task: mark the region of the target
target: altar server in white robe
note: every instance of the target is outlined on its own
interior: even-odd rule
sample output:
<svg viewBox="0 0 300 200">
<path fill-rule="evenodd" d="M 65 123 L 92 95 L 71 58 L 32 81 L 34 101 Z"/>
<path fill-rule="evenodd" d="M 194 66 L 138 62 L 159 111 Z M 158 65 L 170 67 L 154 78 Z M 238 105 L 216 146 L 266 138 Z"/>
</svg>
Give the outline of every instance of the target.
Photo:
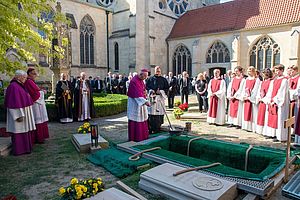
<svg viewBox="0 0 300 200">
<path fill-rule="evenodd" d="M 262 71 L 263 78 L 264 80 L 261 82 L 257 93 L 256 101 L 258 105 L 258 111 L 256 123 L 256 133 L 261 134 L 263 134 L 263 130 L 266 123 L 267 101 L 266 95 L 268 91 L 273 75 L 272 71 L 268 68 L 267 68 Z"/>
<path fill-rule="evenodd" d="M 229 84 L 227 91 L 227 97 L 229 101 L 228 120 L 229 127 L 232 127 L 241 128 L 242 124 L 242 109 L 243 105 L 242 98 L 242 89 L 244 88 L 245 80 L 243 76 L 243 68 L 239 66 L 238 65 L 235 69 L 236 77 L 233 78 Z"/>
<path fill-rule="evenodd" d="M 214 78 L 209 81 L 208 88 L 209 108 L 207 116 L 207 122 L 210 124 L 222 125 L 225 124 L 225 115 L 226 101 L 225 103 L 226 97 L 226 85 L 225 81 L 220 78 L 220 70 L 215 68 L 214 73 Z"/>
<path fill-rule="evenodd" d="M 289 91 L 290 109 L 290 116 L 294 116 L 296 117 L 296 121 L 299 120 L 298 118 L 299 104 L 298 99 L 300 87 L 300 83 L 299 78 L 300 80 L 300 76 L 298 73 L 298 67 L 294 65 L 293 65 L 289 67 L 288 70 L 290 77 L 288 81 L 289 85 Z M 296 143 L 300 145 L 300 136 L 296 134 L 295 135 L 295 143 Z M 294 129 L 291 130 L 294 132 Z"/>
<path fill-rule="evenodd" d="M 249 75 L 244 84 L 242 90 L 242 100 L 243 104 L 242 125 L 242 129 L 249 131 L 255 131 L 255 127 L 257 119 L 257 104 L 256 100 L 257 94 L 260 84 L 260 79 L 256 77 L 256 69 L 252 66 L 250 66 L 247 70 L 248 75 Z"/>
<path fill-rule="evenodd" d="M 271 137 L 276 137 L 273 141 L 287 141 L 287 129 L 284 128 L 284 121 L 288 118 L 289 110 L 288 84 L 287 80 L 283 74 L 284 70 L 284 66 L 280 64 L 274 67 L 276 76 L 270 83 L 270 87 L 267 94 L 267 107 L 266 124 L 264 130 L 264 135 Z"/>
</svg>

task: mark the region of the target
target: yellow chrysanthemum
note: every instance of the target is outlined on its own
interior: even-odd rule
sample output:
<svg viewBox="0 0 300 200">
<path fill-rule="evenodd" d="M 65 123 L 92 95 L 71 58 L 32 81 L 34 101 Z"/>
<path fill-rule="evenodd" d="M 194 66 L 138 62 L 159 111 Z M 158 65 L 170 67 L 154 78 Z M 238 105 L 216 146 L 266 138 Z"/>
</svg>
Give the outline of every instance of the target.
<svg viewBox="0 0 300 200">
<path fill-rule="evenodd" d="M 64 195 L 66 191 L 64 187 L 62 187 L 59 189 L 59 193 L 62 197 Z"/>
<path fill-rule="evenodd" d="M 93 183 L 93 188 L 97 188 L 98 186 L 98 184 L 97 183 Z"/>
<path fill-rule="evenodd" d="M 94 182 L 92 180 L 88 180 L 88 182 L 90 185 Z"/>
<path fill-rule="evenodd" d="M 97 181 L 98 185 L 101 185 L 102 183 L 102 181 Z"/>
<path fill-rule="evenodd" d="M 102 181 L 102 179 L 101 178 L 97 178 L 98 181 Z"/>
<path fill-rule="evenodd" d="M 78 179 L 77 178 L 73 178 L 72 180 L 71 178 L 71 184 L 74 185 L 78 183 Z"/>
</svg>

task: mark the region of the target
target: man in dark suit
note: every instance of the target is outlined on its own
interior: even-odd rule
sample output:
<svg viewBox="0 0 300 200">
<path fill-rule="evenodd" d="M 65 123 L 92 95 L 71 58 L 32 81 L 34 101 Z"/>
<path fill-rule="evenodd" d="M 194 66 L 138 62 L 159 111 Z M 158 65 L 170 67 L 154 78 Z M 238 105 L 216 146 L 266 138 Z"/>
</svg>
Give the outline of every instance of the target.
<svg viewBox="0 0 300 200">
<path fill-rule="evenodd" d="M 124 75 L 119 75 L 118 84 L 118 93 L 121 94 L 126 94 L 126 82 L 123 76 Z"/>
<path fill-rule="evenodd" d="M 118 94 L 118 84 L 119 84 L 116 74 L 114 74 L 113 73 L 111 82 L 112 90 L 113 95 L 114 94 Z"/>
<path fill-rule="evenodd" d="M 177 78 L 172 74 L 174 73 L 170 72 L 169 73 L 168 79 L 167 79 L 169 84 L 168 99 L 168 106 L 169 108 L 173 108 L 174 106 L 174 98 L 177 92 Z"/>
<path fill-rule="evenodd" d="M 103 91 L 103 81 L 99 78 L 101 77 L 97 76 L 95 81 L 94 82 L 94 87 L 93 85 L 95 92 L 100 93 Z"/>
<path fill-rule="evenodd" d="M 189 76 L 187 72 L 185 70 L 182 74 L 182 77 L 179 82 L 180 90 L 181 97 L 181 101 L 182 105 L 184 102 L 184 98 L 185 98 L 185 102 L 188 103 L 188 99 L 189 91 L 190 80 L 188 76 Z"/>
</svg>

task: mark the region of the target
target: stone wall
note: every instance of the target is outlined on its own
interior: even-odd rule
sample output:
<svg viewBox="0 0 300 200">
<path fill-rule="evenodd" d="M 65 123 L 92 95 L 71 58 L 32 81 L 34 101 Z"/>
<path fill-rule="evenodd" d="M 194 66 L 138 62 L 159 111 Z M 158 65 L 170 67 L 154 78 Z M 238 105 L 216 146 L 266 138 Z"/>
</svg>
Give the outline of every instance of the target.
<svg viewBox="0 0 300 200">
<path fill-rule="evenodd" d="M 106 48 L 106 11 L 99 6 L 92 5 L 87 3 L 74 0 L 66 0 L 61 2 L 62 8 L 62 12 L 69 13 L 73 14 L 78 28 L 76 29 L 71 29 L 71 38 L 72 60 L 71 75 L 79 74 L 81 70 L 93 75 L 93 73 L 99 71 L 99 75 L 101 75 L 104 79 L 105 73 L 100 73 L 101 69 L 107 67 Z M 80 26 L 81 20 L 88 14 L 92 19 L 95 25 L 95 37 L 94 42 L 95 62 L 95 66 L 90 68 L 86 66 L 82 67 L 80 63 Z"/>
</svg>

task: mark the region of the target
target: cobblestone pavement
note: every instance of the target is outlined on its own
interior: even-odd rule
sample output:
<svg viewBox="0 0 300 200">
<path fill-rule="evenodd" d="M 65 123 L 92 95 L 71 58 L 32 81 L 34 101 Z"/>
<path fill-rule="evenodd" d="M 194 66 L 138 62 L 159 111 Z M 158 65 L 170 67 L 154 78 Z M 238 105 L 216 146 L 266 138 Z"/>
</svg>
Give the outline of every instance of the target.
<svg viewBox="0 0 300 200">
<path fill-rule="evenodd" d="M 42 165 L 47 166 L 48 171 L 51 171 L 46 180 L 32 185 L 28 185 L 19 192 L 24 194 L 30 199 L 52 199 L 50 192 L 56 193 L 58 188 L 63 185 L 67 185 L 68 181 L 73 177 L 84 178 L 96 176 L 101 176 L 106 182 L 108 187 L 114 186 L 118 179 L 102 168 L 101 167 L 97 167 L 85 160 L 85 155 L 78 155 L 75 148 L 71 147 L 71 134 L 76 132 L 77 128 L 83 123 L 62 124 L 54 122 L 49 123 L 50 134 L 50 138 L 45 144 L 41 145 L 42 151 L 45 155 L 45 159 L 42 161 Z M 286 143 L 274 142 L 270 139 L 266 139 L 262 136 L 257 134 L 223 126 L 217 126 L 207 125 L 204 113 L 200 119 L 190 120 L 176 120 L 173 116 L 171 111 L 167 111 L 169 117 L 171 121 L 172 125 L 179 125 L 184 126 L 187 121 L 192 122 L 192 134 L 200 135 L 203 137 L 211 139 L 217 139 L 235 142 L 244 142 L 256 145 L 261 145 L 279 148 L 284 148 Z M 128 141 L 127 132 L 127 120 L 126 113 L 122 113 L 114 116 L 94 119 L 93 121 L 97 122 L 99 126 L 101 135 L 112 143 L 119 143 Z M 62 145 L 67 145 L 72 153 L 71 164 L 68 160 L 68 157 L 60 158 L 52 158 L 55 153 L 58 157 L 65 147 Z M 35 162 L 35 158 L 36 154 L 35 149 L 32 154 L 15 158 L 20 162 L 26 160 Z M 270 199 L 286 199 L 280 195 L 280 190 L 279 189 Z M 63 159 L 65 163 L 56 169 L 55 163 L 59 159 Z M 196 100 L 196 96 L 190 96 L 190 103 L 195 106 Z M 166 118 L 164 126 L 168 126 Z M 0 123 L 0 127 L 4 127 L 4 123 Z M 15 174 L 22 176 L 22 172 Z M 0 162 L 3 162 L 2 158 L 0 158 Z"/>
</svg>

